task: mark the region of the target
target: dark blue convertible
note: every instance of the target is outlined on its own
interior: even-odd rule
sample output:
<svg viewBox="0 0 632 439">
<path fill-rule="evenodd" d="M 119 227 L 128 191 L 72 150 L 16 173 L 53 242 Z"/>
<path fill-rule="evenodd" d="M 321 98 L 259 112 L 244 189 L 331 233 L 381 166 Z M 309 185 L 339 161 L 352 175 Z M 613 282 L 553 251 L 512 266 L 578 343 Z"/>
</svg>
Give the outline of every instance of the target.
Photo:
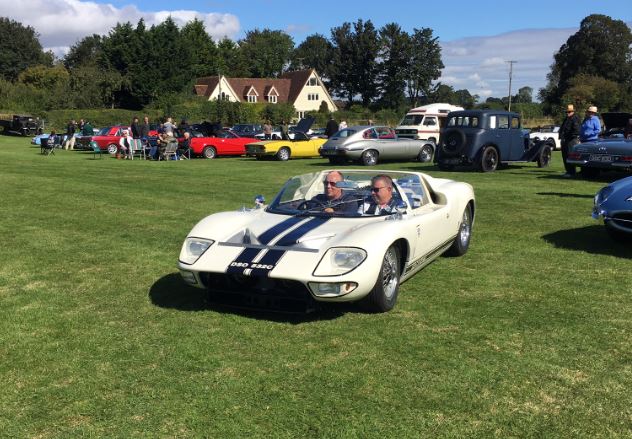
<svg viewBox="0 0 632 439">
<path fill-rule="evenodd" d="M 632 177 L 628 177 L 616 181 L 601 189 L 595 196 L 592 216 L 596 219 L 603 218 L 607 230 L 614 238 L 632 238 Z"/>
</svg>

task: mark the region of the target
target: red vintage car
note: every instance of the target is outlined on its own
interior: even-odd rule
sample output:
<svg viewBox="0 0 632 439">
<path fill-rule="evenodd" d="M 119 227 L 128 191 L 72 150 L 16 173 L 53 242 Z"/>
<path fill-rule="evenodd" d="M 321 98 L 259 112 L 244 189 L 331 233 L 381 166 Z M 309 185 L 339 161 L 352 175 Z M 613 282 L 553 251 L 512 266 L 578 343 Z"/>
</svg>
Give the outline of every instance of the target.
<svg viewBox="0 0 632 439">
<path fill-rule="evenodd" d="M 211 159 L 220 156 L 237 156 L 245 154 L 245 145 L 252 142 L 253 138 L 241 137 L 231 131 L 225 130 L 217 132 L 214 137 L 192 137 L 190 141 L 191 150 L 196 155 L 200 155 L 207 159 Z"/>
<path fill-rule="evenodd" d="M 95 141 L 101 150 L 107 152 L 112 155 L 116 154 L 119 146 L 119 142 L 122 136 L 123 130 L 127 130 L 131 132 L 131 128 L 129 126 L 118 125 L 102 128 L 99 133 L 93 136 L 81 136 L 76 140 L 83 146 L 89 148 L 90 142 Z"/>
</svg>

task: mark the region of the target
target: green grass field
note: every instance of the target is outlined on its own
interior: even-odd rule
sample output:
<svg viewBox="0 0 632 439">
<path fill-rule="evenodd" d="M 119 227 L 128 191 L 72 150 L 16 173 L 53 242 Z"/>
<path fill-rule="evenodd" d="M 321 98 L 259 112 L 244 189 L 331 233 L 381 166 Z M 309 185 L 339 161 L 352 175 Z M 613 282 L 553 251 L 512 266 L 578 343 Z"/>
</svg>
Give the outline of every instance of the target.
<svg viewBox="0 0 632 439">
<path fill-rule="evenodd" d="M 190 227 L 207 214 L 251 205 L 254 194 L 263 193 L 268 201 L 287 177 L 328 167 L 324 160 L 293 160 L 281 163 L 238 158 L 171 162 L 121 161 L 107 157 L 94 159 L 92 153 L 59 151 L 53 156 L 43 156 L 23 138 L 0 137 L 1 239 L 0 274 L 0 436 L 48 438 L 98 437 L 333 438 L 348 437 L 632 437 L 632 247 L 609 239 L 602 225 L 590 218 L 593 194 L 608 181 L 563 180 L 560 152 L 554 153 L 552 168 L 539 169 L 533 164 L 506 167 L 490 175 L 471 172 L 442 173 L 429 164 L 393 163 L 379 168 L 418 170 L 471 183 L 476 191 L 478 211 L 470 250 L 463 258 L 440 258 L 402 286 L 396 309 L 383 315 L 365 314 L 352 306 L 298 317 L 215 309 L 205 304 L 203 292 L 183 286 L 176 269 L 180 246 Z"/>
</svg>

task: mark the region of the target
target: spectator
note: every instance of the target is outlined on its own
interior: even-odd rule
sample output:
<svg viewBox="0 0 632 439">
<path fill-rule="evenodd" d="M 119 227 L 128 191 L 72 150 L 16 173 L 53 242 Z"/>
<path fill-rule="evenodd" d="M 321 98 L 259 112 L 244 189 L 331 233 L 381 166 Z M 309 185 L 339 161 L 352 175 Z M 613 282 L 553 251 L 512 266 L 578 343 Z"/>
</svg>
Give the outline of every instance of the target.
<svg viewBox="0 0 632 439">
<path fill-rule="evenodd" d="M 566 117 L 562 123 L 559 132 L 559 137 L 561 144 L 562 155 L 565 171 L 564 177 L 571 177 L 575 175 L 576 171 L 575 166 L 567 163 L 567 157 L 573 146 L 579 143 L 580 126 L 581 124 L 579 118 L 575 113 L 573 104 L 568 104 L 566 112 Z"/>
<path fill-rule="evenodd" d="M 139 118 L 135 115 L 131 124 L 131 134 L 134 140 L 135 139 L 140 139 L 141 137 L 141 127 L 139 123 Z"/>
<path fill-rule="evenodd" d="M 342 120 L 339 125 L 338 130 L 341 130 L 347 128 L 347 124 L 345 120 Z"/>
<path fill-rule="evenodd" d="M 599 135 L 601 132 L 601 125 L 599 119 L 596 115 L 598 111 L 596 106 L 591 106 L 586 110 L 586 114 L 581 126 L 580 131 L 580 141 L 585 142 L 597 140 Z"/>
<path fill-rule="evenodd" d="M 329 121 L 327 122 L 325 130 L 325 134 L 328 138 L 334 135 L 339 129 L 338 123 L 334 120 L 333 113 L 330 117 Z"/>
<path fill-rule="evenodd" d="M 67 126 L 67 130 L 66 136 L 67 136 L 64 148 L 66 150 L 74 150 L 75 141 L 76 123 L 74 119 L 70 120 Z"/>
<path fill-rule="evenodd" d="M 283 121 L 282 119 L 281 132 L 281 136 L 282 140 L 289 140 L 289 127 L 285 119 Z"/>
<path fill-rule="evenodd" d="M 272 138 L 272 127 L 270 123 L 267 119 L 263 126 L 263 132 L 265 141 L 266 140 L 271 140 Z"/>
<path fill-rule="evenodd" d="M 144 118 L 143 122 L 140 126 L 140 138 L 146 141 L 149 136 L 150 126 L 149 120 L 148 116 L 144 116 Z"/>
<path fill-rule="evenodd" d="M 92 136 L 94 135 L 94 131 L 92 126 L 89 121 L 85 121 L 84 125 L 83 123 L 82 134 L 84 136 Z"/>
<path fill-rule="evenodd" d="M 166 132 L 171 131 L 169 132 L 173 132 L 176 127 L 173 123 L 171 117 L 167 117 L 166 121 L 164 123 L 164 128 Z"/>
<path fill-rule="evenodd" d="M 47 140 L 48 147 L 51 149 L 55 148 L 55 144 L 58 140 L 58 137 L 55 130 L 51 130 L 51 132 Z"/>
<path fill-rule="evenodd" d="M 129 130 L 123 130 L 122 136 L 119 141 L 119 155 L 117 155 L 117 158 L 123 157 L 126 159 L 130 158 L 132 153 L 132 148 L 133 139 L 130 135 Z"/>
<path fill-rule="evenodd" d="M 83 130 L 85 123 L 84 119 L 80 119 L 78 126 L 78 130 L 83 133 Z"/>
<path fill-rule="evenodd" d="M 184 135 L 183 133 L 184 140 L 178 145 L 177 154 L 181 161 L 184 157 L 191 158 L 191 152 L 190 148 L 191 148 L 190 132 L 188 131 L 184 131 Z"/>
</svg>

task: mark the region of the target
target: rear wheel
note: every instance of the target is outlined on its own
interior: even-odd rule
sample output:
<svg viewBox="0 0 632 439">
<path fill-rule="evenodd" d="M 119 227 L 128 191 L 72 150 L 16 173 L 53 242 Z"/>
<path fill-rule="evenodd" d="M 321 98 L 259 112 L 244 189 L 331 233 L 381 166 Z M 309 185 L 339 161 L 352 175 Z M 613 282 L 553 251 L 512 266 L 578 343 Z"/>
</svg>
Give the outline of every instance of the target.
<svg viewBox="0 0 632 439">
<path fill-rule="evenodd" d="M 289 148 L 285 147 L 281 147 L 283 148 L 279 149 L 276 155 L 277 160 L 282 161 L 287 161 L 290 157 L 290 152 Z"/>
<path fill-rule="evenodd" d="M 498 152 L 493 146 L 486 146 L 481 153 L 479 167 L 482 172 L 492 172 L 496 170 L 498 166 L 499 157 Z"/>
<path fill-rule="evenodd" d="M 472 214 L 471 207 L 469 204 L 464 210 L 460 225 L 455 239 L 450 248 L 446 251 L 446 255 L 451 256 L 463 256 L 468 250 L 471 237 L 472 227 Z"/>
<path fill-rule="evenodd" d="M 426 163 L 432 161 L 434 150 L 434 148 L 429 144 L 425 144 L 421 149 L 419 153 L 417 158 L 419 162 Z"/>
<path fill-rule="evenodd" d="M 384 256 L 378 278 L 373 288 L 363 300 L 362 304 L 368 311 L 375 312 L 385 312 L 391 310 L 396 304 L 399 289 L 400 271 L 400 257 L 397 245 L 391 245 L 387 250 Z"/>
<path fill-rule="evenodd" d="M 211 146 L 208 146 L 203 149 L 203 154 L 204 158 L 208 159 L 212 159 L 216 157 L 216 152 L 215 148 Z"/>
<path fill-rule="evenodd" d="M 110 144 L 107 146 L 107 150 L 110 155 L 115 155 L 118 151 L 118 145 L 114 144 Z"/>
<path fill-rule="evenodd" d="M 551 161 L 552 151 L 551 146 L 547 145 L 543 147 L 542 147 L 537 160 L 537 164 L 539 168 L 541 168 L 548 167 Z"/>
<path fill-rule="evenodd" d="M 378 155 L 377 151 L 373 150 L 367 150 L 362 154 L 361 159 L 362 164 L 366 166 L 373 166 L 377 164 L 378 160 Z"/>
</svg>

